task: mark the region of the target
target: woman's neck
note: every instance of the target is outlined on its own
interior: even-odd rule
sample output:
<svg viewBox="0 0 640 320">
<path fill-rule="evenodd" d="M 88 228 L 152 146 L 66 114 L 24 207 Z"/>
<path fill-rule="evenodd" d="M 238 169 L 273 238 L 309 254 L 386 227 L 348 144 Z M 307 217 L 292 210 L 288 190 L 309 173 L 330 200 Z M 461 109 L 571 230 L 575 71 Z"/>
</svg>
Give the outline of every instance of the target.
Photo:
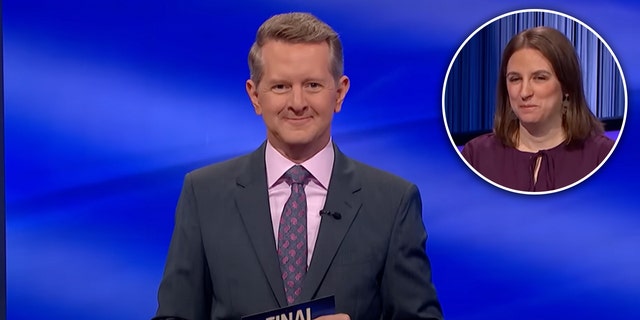
<svg viewBox="0 0 640 320">
<path fill-rule="evenodd" d="M 527 126 L 520 124 L 517 147 L 518 150 L 528 152 L 536 152 L 553 148 L 559 145 L 565 141 L 566 135 L 562 126 L 555 126 L 547 128 L 542 128 L 531 126 Z"/>
</svg>

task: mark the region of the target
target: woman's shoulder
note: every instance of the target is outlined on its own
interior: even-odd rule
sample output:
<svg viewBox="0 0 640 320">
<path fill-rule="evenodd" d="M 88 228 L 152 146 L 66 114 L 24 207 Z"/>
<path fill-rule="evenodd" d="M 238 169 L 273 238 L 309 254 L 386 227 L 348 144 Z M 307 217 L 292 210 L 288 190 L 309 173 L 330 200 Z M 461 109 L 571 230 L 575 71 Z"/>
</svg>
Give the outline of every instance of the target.
<svg viewBox="0 0 640 320">
<path fill-rule="evenodd" d="M 596 154 L 601 162 L 610 152 L 614 148 L 615 141 L 603 134 L 600 134 L 589 137 L 584 144 L 585 151 Z"/>
<path fill-rule="evenodd" d="M 615 141 L 603 134 L 599 134 L 591 137 L 586 142 L 595 146 L 603 147 L 608 148 L 612 148 L 615 143 Z"/>
<path fill-rule="evenodd" d="M 502 144 L 499 138 L 493 133 L 488 133 L 481 135 L 472 139 L 464 145 L 464 148 L 470 147 L 483 149 L 490 148 L 501 147 Z"/>
<path fill-rule="evenodd" d="M 497 150 L 505 148 L 504 147 L 498 137 L 493 133 L 487 133 L 474 138 L 468 142 L 464 145 L 461 151 L 462 156 L 469 162 L 473 165 L 480 158 L 484 157 L 488 154 L 494 154 Z"/>
</svg>

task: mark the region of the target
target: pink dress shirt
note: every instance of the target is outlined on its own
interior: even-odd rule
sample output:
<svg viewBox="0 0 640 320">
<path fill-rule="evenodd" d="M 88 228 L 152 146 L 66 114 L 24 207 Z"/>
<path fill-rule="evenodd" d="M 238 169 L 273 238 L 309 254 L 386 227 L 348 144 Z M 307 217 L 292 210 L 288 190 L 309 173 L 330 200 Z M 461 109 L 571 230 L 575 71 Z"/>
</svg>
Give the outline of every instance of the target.
<svg viewBox="0 0 640 320">
<path fill-rule="evenodd" d="M 307 265 L 309 265 L 313 254 L 321 220 L 320 212 L 324 207 L 333 166 L 334 160 L 334 151 L 331 139 L 328 144 L 320 151 L 310 159 L 300 164 L 312 174 L 313 178 L 305 187 L 305 192 L 307 199 L 307 230 L 308 248 Z M 267 141 L 265 155 L 265 159 L 269 199 L 273 231 L 277 242 L 280 218 L 286 202 L 291 193 L 291 188 L 282 178 L 283 174 L 289 169 L 296 164 L 282 155 Z"/>
</svg>

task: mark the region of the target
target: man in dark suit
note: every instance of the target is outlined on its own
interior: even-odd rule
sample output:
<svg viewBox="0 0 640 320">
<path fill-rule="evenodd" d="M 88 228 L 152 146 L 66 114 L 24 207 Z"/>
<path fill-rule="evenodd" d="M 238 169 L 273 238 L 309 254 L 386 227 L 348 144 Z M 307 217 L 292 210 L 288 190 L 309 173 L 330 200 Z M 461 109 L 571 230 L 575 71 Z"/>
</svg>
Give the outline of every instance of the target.
<svg viewBox="0 0 640 320">
<path fill-rule="evenodd" d="M 261 26 L 249 55 L 250 77 L 245 86 L 256 112 L 263 117 L 267 131 L 267 140 L 254 153 L 196 170 L 186 175 L 176 214 L 175 226 L 164 274 L 158 293 L 159 305 L 155 319 L 232 319 L 334 294 L 337 314 L 321 317 L 325 319 L 442 319 L 441 311 L 431 279 L 430 266 L 425 250 L 426 234 L 422 220 L 420 195 L 416 186 L 400 178 L 348 158 L 332 142 L 330 132 L 333 114 L 339 112 L 349 87 L 349 79 L 343 75 L 342 47 L 337 34 L 327 25 L 310 14 L 293 13 L 274 16 Z"/>
</svg>

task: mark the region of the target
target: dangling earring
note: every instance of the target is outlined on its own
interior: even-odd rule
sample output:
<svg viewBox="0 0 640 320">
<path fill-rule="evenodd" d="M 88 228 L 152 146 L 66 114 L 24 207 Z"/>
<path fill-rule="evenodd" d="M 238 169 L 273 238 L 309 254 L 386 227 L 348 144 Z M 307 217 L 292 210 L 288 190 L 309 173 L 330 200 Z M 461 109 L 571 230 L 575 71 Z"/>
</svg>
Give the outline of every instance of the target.
<svg viewBox="0 0 640 320">
<path fill-rule="evenodd" d="M 569 106 L 569 94 L 565 93 L 563 99 L 562 108 L 563 106 L 563 114 L 566 114 L 567 110 Z"/>
</svg>

